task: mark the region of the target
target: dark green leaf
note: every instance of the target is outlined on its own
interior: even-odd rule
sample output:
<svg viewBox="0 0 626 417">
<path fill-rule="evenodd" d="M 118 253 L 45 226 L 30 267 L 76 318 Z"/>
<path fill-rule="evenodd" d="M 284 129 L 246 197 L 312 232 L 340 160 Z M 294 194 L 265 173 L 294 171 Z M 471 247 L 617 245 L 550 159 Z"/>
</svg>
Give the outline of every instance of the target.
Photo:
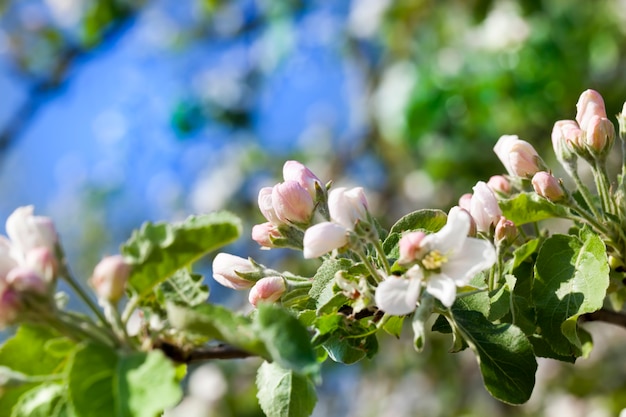
<svg viewBox="0 0 626 417">
<path fill-rule="evenodd" d="M 367 357 L 372 357 L 378 350 L 378 343 L 375 334 L 359 338 L 354 338 L 336 331 L 328 340 L 324 342 L 323 347 L 328 353 L 331 359 L 337 362 L 345 364 L 353 364 Z"/>
<path fill-rule="evenodd" d="M 230 213 L 222 212 L 187 218 L 183 223 L 172 224 L 160 223 L 156 224 L 148 223 L 144 224 L 140 230 L 133 232 L 132 236 L 121 248 L 122 254 L 132 263 L 133 267 L 129 281 L 129 285 L 133 291 L 142 296 L 148 294 L 159 284 L 172 276 L 179 270 L 189 265 L 204 255 L 216 249 L 229 243 L 239 236 L 241 229 L 240 219 Z"/>
<path fill-rule="evenodd" d="M 533 192 L 534 193 L 521 193 L 510 199 L 501 201 L 499 204 L 505 217 L 513 222 L 518 226 L 551 218 L 563 218 L 567 216 L 567 209 L 560 205 L 555 204 Z"/>
<path fill-rule="evenodd" d="M 570 235 L 555 235 L 546 240 L 540 249 L 535 266 L 535 278 L 532 290 L 532 295 L 537 314 L 537 322 L 542 331 L 542 336 L 557 354 L 565 356 L 579 356 L 583 354 L 583 342 L 580 337 L 577 319 L 581 314 L 593 312 L 602 307 L 609 281 L 609 269 L 605 246 L 599 237 L 593 234 L 587 234 L 584 241 Z"/>
<path fill-rule="evenodd" d="M 314 384 L 308 377 L 297 373 L 292 370 L 285 369 L 276 363 L 272 363 L 264 362 L 258 370 L 256 382 L 258 390 L 257 396 L 261 408 L 267 417 L 307 417 L 311 415 L 317 401 L 317 397 Z"/>
</svg>

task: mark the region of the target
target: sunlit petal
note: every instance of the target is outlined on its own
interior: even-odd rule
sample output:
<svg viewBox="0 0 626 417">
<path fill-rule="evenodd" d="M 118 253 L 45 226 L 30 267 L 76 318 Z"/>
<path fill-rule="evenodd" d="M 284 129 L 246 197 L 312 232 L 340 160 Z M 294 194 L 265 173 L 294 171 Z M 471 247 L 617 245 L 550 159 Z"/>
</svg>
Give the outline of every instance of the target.
<svg viewBox="0 0 626 417">
<path fill-rule="evenodd" d="M 415 310 L 417 301 L 419 296 L 420 280 L 415 278 L 407 279 L 392 276 L 379 284 L 376 290 L 375 297 L 377 306 L 387 314 L 399 316 L 409 314 Z"/>
<path fill-rule="evenodd" d="M 455 283 L 460 286 L 468 284 L 470 279 L 480 271 L 490 268 L 496 262 L 496 255 L 495 250 L 492 244 L 484 240 L 473 238 L 467 238 L 457 254 L 449 258 L 447 263 L 442 268 L 442 272 L 454 280 Z"/>
<path fill-rule="evenodd" d="M 454 281 L 450 278 L 441 274 L 437 274 L 430 277 L 427 284 L 426 291 L 436 298 L 440 300 L 444 306 L 449 307 L 453 304 L 456 296 L 456 286 Z"/>
</svg>

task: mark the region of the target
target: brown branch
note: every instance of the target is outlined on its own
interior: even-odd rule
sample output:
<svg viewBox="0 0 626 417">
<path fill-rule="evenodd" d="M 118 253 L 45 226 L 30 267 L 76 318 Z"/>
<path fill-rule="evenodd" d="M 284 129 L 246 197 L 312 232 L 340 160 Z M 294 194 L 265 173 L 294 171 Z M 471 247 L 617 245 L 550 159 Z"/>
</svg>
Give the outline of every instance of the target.
<svg viewBox="0 0 626 417">
<path fill-rule="evenodd" d="M 170 343 L 165 341 L 159 341 L 155 344 L 155 348 L 160 349 L 167 356 L 176 362 L 183 363 L 189 363 L 201 361 L 220 359 L 240 359 L 259 356 L 227 344 L 222 344 L 197 348 L 189 350 Z"/>
<path fill-rule="evenodd" d="M 581 322 L 586 322 L 599 321 L 607 323 L 626 328 L 626 314 L 605 309 L 602 309 L 595 312 L 583 314 L 580 318 Z"/>
</svg>

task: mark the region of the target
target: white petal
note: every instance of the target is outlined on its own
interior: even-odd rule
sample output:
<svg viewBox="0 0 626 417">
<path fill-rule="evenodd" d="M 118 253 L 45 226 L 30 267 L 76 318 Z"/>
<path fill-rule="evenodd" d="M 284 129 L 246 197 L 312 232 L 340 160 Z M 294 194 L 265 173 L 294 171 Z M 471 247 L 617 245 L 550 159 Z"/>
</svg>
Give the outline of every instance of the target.
<svg viewBox="0 0 626 417">
<path fill-rule="evenodd" d="M 414 278 L 408 279 L 391 276 L 377 286 L 375 296 L 375 300 L 378 307 L 386 313 L 398 316 L 409 314 L 415 310 L 418 297 L 419 297 L 420 281 Z"/>
<path fill-rule="evenodd" d="M 462 246 L 465 239 L 470 228 L 470 215 L 459 207 L 453 207 L 450 211 L 448 216 L 446 225 L 438 232 L 434 234 L 426 236 L 423 241 L 425 246 L 430 250 L 437 250 L 443 254 L 447 254 L 451 252 L 455 252 Z"/>
<path fill-rule="evenodd" d="M 457 253 L 450 257 L 446 263 L 442 267 L 442 273 L 450 277 L 458 285 L 464 285 L 468 284 L 472 277 L 479 272 L 489 268 L 496 262 L 496 253 L 492 244 L 485 240 L 473 238 L 466 238 L 464 243 Z"/>
<path fill-rule="evenodd" d="M 449 307 L 453 304 L 456 296 L 456 286 L 453 280 L 446 276 L 439 274 L 435 274 L 430 277 L 428 281 L 426 291 L 436 298 L 440 300 L 444 306 Z"/>
<path fill-rule="evenodd" d="M 303 249 L 304 257 L 308 259 L 315 258 L 325 254 L 335 249 L 342 247 L 348 243 L 347 235 L 349 231 L 339 224 L 330 222 L 324 222 L 314 225 L 306 230 L 303 241 Z"/>
</svg>

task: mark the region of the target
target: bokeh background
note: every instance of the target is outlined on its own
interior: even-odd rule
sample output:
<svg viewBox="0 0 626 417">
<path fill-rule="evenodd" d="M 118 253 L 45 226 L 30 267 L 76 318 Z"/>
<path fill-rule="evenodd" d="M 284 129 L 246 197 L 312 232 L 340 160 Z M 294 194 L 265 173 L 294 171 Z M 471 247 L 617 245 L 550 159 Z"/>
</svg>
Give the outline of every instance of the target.
<svg viewBox="0 0 626 417">
<path fill-rule="evenodd" d="M 255 206 L 259 187 L 279 182 L 283 161 L 298 158 L 327 182 L 366 187 L 373 212 L 387 228 L 403 213 L 426 207 L 447 209 L 476 182 L 503 171 L 491 149 L 501 134 L 516 134 L 535 145 L 546 161 L 553 161 L 549 134 L 555 120 L 574 118 L 576 98 L 589 87 L 604 95 L 609 116 L 619 113 L 626 98 L 626 0 L 571 1 L 567 0 L 490 1 L 486 0 L 154 0 L 0 0 L 0 219 L 5 219 L 17 205 L 35 204 L 37 213 L 53 217 L 76 272 L 86 278 L 101 255 L 116 253 L 120 244 L 144 221 L 177 220 L 194 213 L 228 209 L 245 218 L 244 236 L 228 251 L 248 255 L 268 265 L 310 272 L 317 265 L 287 251 L 261 251 L 248 238 L 252 224 L 264 221 Z M 541 361 L 537 388 L 529 404 L 516 408 L 497 403 L 484 391 L 473 355 L 447 353 L 451 340 L 435 336 L 424 353 L 415 354 L 409 342 L 383 338 L 379 359 L 350 367 L 326 365 L 315 416 L 616 416 L 626 405 L 626 337 L 624 330 L 593 324 L 598 348 L 591 357 L 573 366 Z M 229 390 L 212 402 L 214 416 L 262 416 L 254 397 L 254 359 L 211 364 Z M 219 288 L 207 277 L 214 301 L 245 309 L 245 295 Z M 208 271 L 211 257 L 198 267 Z"/>
</svg>

